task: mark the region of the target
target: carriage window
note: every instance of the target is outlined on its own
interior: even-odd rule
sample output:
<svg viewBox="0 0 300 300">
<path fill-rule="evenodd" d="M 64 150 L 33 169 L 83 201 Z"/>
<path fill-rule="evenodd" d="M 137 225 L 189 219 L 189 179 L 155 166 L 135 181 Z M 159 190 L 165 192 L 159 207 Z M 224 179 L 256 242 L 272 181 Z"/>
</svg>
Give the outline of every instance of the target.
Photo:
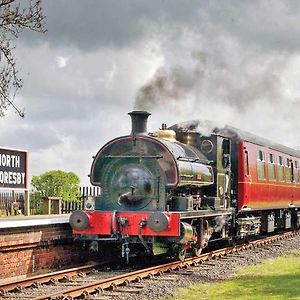
<svg viewBox="0 0 300 300">
<path fill-rule="evenodd" d="M 273 164 L 275 163 L 274 155 L 270 153 L 269 156 L 269 157 L 268 161 Z"/>
<path fill-rule="evenodd" d="M 248 152 L 249 151 L 245 151 L 245 154 L 244 165 L 245 163 L 244 167 L 245 175 L 250 175 L 249 165 Z"/>
<path fill-rule="evenodd" d="M 269 180 L 274 181 L 275 181 L 275 163 L 274 156 L 273 154 L 269 154 L 268 157 L 268 172 Z"/>
<path fill-rule="evenodd" d="M 260 150 L 258 150 L 257 153 L 257 169 L 258 179 L 262 179 L 261 180 L 265 179 L 265 161 L 264 157 L 265 157 L 263 152 Z"/>
<path fill-rule="evenodd" d="M 299 183 L 299 166 L 298 161 L 295 161 L 294 168 L 294 179 L 296 183 Z"/>
<path fill-rule="evenodd" d="M 263 151 L 259 150 L 257 152 L 257 160 L 264 161 L 265 161 L 265 156 Z"/>
<path fill-rule="evenodd" d="M 287 158 L 286 161 L 285 174 L 287 183 L 288 182 L 290 182 L 292 178 L 291 173 L 292 173 L 291 170 L 292 172 L 291 168 L 291 164 L 290 159 Z"/>
<path fill-rule="evenodd" d="M 281 156 L 279 156 L 278 163 L 278 181 L 282 181 L 280 182 L 284 181 L 283 166 L 283 160 Z"/>
</svg>

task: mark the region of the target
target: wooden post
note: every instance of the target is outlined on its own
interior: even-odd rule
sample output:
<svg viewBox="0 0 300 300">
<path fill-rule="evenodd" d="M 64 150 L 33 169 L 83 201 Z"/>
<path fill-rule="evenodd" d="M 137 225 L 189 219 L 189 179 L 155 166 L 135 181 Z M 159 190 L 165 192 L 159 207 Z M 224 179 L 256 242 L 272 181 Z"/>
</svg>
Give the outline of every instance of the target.
<svg viewBox="0 0 300 300">
<path fill-rule="evenodd" d="M 42 201 L 43 209 L 43 214 L 49 215 L 50 213 L 51 215 L 51 199 L 50 201 L 49 197 L 44 197 L 42 198 L 43 202 Z"/>
<path fill-rule="evenodd" d="M 30 214 L 30 202 L 29 191 L 27 190 L 25 190 L 24 195 L 24 212 L 25 216 L 29 216 Z"/>
<path fill-rule="evenodd" d="M 53 210 L 54 214 L 61 214 L 62 204 L 62 198 L 60 197 L 52 197 L 51 199 L 53 202 Z"/>
</svg>

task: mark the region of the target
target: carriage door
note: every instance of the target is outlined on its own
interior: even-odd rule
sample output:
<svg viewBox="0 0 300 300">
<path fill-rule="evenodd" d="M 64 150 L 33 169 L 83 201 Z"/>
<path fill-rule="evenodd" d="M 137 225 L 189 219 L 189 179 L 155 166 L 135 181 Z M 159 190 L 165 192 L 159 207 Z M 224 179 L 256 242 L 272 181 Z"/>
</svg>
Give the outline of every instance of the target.
<svg viewBox="0 0 300 300">
<path fill-rule="evenodd" d="M 291 203 L 295 202 L 294 201 L 295 191 L 294 184 L 295 186 L 294 170 L 294 164 L 293 160 L 290 160 L 291 170 L 291 178 L 292 188 L 290 189 L 291 193 L 291 197 L 292 201 Z"/>
</svg>

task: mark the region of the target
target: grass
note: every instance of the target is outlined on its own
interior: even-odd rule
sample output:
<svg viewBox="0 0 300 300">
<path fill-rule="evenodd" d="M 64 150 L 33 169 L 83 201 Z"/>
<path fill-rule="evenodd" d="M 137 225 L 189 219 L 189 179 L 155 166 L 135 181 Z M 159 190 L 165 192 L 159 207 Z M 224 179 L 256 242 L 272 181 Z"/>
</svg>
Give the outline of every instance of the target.
<svg viewBox="0 0 300 300">
<path fill-rule="evenodd" d="M 268 259 L 257 265 L 244 267 L 238 270 L 229 280 L 212 283 L 196 284 L 189 288 L 179 290 L 179 296 L 175 298 L 168 298 L 169 300 L 174 299 L 180 300 L 187 299 L 211 299 L 224 300 L 228 299 L 247 300 L 270 299 L 274 300 L 285 299 L 300 299 L 300 250 L 295 250 L 284 256 L 274 259 Z"/>
</svg>

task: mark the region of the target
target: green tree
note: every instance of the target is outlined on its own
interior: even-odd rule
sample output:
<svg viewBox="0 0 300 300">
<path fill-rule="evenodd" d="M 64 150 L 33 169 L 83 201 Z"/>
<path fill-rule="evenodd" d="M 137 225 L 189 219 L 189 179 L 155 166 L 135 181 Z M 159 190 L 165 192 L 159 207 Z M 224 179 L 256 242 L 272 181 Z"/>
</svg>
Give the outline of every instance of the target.
<svg viewBox="0 0 300 300">
<path fill-rule="evenodd" d="M 44 173 L 39 176 L 33 176 L 31 182 L 33 189 L 32 197 L 35 202 L 43 197 L 52 196 L 62 197 L 64 201 L 76 200 L 78 196 L 80 180 L 78 176 L 73 172 L 67 172 L 59 170 L 49 171 Z"/>
<path fill-rule="evenodd" d="M 44 16 L 43 14 L 40 0 L 0 0 L 0 117 L 3 116 L 6 109 L 11 106 L 18 112 L 21 117 L 24 117 L 24 113 L 17 108 L 13 103 L 14 97 L 17 91 L 22 87 L 23 81 L 19 76 L 14 53 L 15 45 L 15 41 L 23 30 L 29 30 L 43 33 L 47 30 L 44 29 Z"/>
</svg>

